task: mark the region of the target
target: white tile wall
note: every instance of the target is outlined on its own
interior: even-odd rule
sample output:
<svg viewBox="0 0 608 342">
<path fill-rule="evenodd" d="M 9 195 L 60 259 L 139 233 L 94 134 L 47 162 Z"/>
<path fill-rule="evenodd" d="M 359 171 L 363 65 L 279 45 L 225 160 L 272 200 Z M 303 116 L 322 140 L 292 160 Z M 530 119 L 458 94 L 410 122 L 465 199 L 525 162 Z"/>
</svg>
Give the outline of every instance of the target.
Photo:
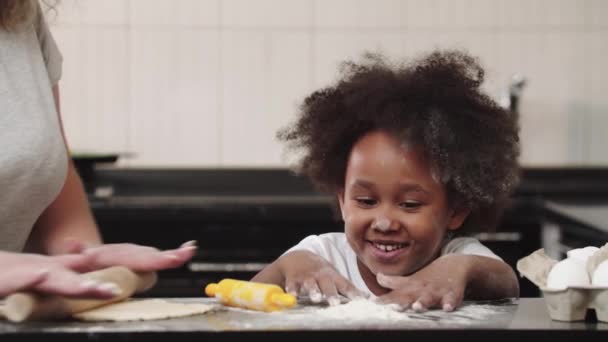
<svg viewBox="0 0 608 342">
<path fill-rule="evenodd" d="M 221 10 L 222 14 L 221 21 L 223 27 L 228 28 L 234 27 L 238 28 L 261 27 L 277 28 L 279 30 L 302 27 L 310 27 L 312 20 L 312 9 L 310 0 L 221 0 Z"/>
<path fill-rule="evenodd" d="M 395 28 L 402 28 L 406 25 L 405 14 L 406 3 L 401 0 L 378 0 L 374 1 L 358 0 L 314 0 L 315 18 L 315 27 L 320 28 L 348 28 L 361 29 L 394 27 Z"/>
<path fill-rule="evenodd" d="M 229 165 L 254 163 L 268 152 L 264 150 L 267 137 L 265 128 L 268 122 L 268 81 L 266 77 L 270 69 L 268 54 L 269 37 L 265 33 L 249 32 L 227 32 L 222 35 L 222 105 L 223 113 L 222 117 L 221 162 Z"/>
<path fill-rule="evenodd" d="M 63 80 L 60 84 L 62 115 L 66 132 L 69 132 L 69 144 L 74 150 L 120 151 L 125 150 L 128 145 L 130 108 L 129 87 L 127 75 L 129 71 L 128 48 L 128 38 L 126 32 L 110 28 L 99 28 L 81 27 L 77 29 L 70 27 L 58 27 L 55 31 L 55 38 L 65 44 L 60 44 L 64 57 Z"/>
<path fill-rule="evenodd" d="M 328 86 L 338 77 L 341 62 L 348 60 L 359 60 L 363 53 L 368 52 L 381 52 L 388 56 L 401 55 L 405 54 L 405 34 L 391 31 L 387 32 L 381 31 L 365 32 L 354 34 L 350 31 L 338 32 L 331 31 L 329 32 L 320 32 L 315 35 L 313 50 L 314 50 L 314 77 L 313 81 L 316 88 Z"/>
<path fill-rule="evenodd" d="M 173 0 L 63 0 L 49 19 L 65 58 L 62 91 L 63 118 L 70 145 L 74 150 L 127 151 L 136 155 L 123 163 L 128 166 L 202 167 L 211 166 L 285 166 L 282 146 L 275 139 L 275 131 L 294 118 L 299 102 L 313 89 L 326 86 L 336 77 L 339 63 L 346 59 L 358 59 L 363 51 L 381 51 L 393 59 L 405 56 L 417 56 L 433 48 L 463 48 L 478 56 L 487 71 L 487 91 L 499 98 L 514 73 L 521 73 L 528 78 L 521 105 L 522 117 L 523 164 L 530 165 L 583 164 L 608 164 L 606 128 L 608 124 L 608 67 L 604 61 L 608 51 L 608 1 L 602 0 Z"/>
<path fill-rule="evenodd" d="M 587 102 L 589 118 L 587 127 L 588 131 L 588 161 L 598 164 L 608 165 L 608 153 L 606 152 L 608 144 L 608 83 L 608 69 L 606 66 L 606 56 L 608 56 L 608 40 L 605 32 L 595 32 L 588 37 L 587 49 L 588 53 L 589 76 L 589 101 Z"/>
<path fill-rule="evenodd" d="M 64 25 L 69 24 L 81 26 L 96 25 L 96 26 L 109 25 L 125 25 L 129 23 L 128 8 L 129 2 L 122 0 L 61 0 L 59 10 L 51 12 L 51 18 L 57 19 L 60 24 Z"/>
</svg>

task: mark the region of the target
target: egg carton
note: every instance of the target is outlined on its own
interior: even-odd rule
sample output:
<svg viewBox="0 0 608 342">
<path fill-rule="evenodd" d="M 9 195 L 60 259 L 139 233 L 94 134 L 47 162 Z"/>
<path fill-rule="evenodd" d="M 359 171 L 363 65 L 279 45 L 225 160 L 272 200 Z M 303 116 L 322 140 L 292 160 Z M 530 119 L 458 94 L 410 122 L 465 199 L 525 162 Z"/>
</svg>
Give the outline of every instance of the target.
<svg viewBox="0 0 608 342">
<path fill-rule="evenodd" d="M 545 254 L 544 249 L 540 249 L 521 259 L 517 263 L 517 269 L 521 275 L 527 278 L 537 286 L 538 286 L 542 293 L 551 319 L 559 321 L 581 321 L 585 320 L 588 309 L 594 309 L 598 320 L 599 321 L 608 323 L 608 286 L 587 285 L 581 286 L 571 286 L 561 289 L 548 288 L 547 281 L 550 271 L 558 262 Z M 588 275 L 594 274 L 595 270 L 603 261 L 608 260 L 608 243 L 587 259 L 586 266 L 586 271 Z"/>
</svg>

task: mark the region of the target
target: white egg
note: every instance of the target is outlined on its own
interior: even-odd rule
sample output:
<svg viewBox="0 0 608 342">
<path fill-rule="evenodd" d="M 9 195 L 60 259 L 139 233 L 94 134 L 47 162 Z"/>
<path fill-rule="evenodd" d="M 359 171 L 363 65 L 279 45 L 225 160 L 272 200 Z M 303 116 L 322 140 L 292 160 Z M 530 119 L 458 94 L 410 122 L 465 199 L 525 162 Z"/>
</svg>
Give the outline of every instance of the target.
<svg viewBox="0 0 608 342">
<path fill-rule="evenodd" d="M 586 265 L 588 258 L 600 249 L 597 247 L 592 246 L 588 246 L 583 248 L 573 249 L 567 252 L 567 258 L 574 259 L 581 261 Z"/>
<path fill-rule="evenodd" d="M 608 286 L 608 260 L 604 260 L 604 261 L 600 263 L 596 269 L 593 274 L 592 281 L 592 285 L 597 286 Z"/>
<path fill-rule="evenodd" d="M 580 260 L 568 258 L 559 262 L 552 267 L 548 275 L 547 282 L 547 288 L 552 289 L 565 289 L 569 287 L 590 285 L 590 280 L 585 267 Z"/>
</svg>

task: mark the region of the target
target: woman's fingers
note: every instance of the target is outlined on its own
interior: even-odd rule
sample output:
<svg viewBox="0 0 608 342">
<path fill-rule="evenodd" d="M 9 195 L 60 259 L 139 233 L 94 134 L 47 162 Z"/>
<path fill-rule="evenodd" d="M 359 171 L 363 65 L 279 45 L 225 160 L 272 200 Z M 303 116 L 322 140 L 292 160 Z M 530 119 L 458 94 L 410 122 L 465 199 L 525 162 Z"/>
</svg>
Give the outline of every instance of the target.
<svg viewBox="0 0 608 342">
<path fill-rule="evenodd" d="M 2 270 L 11 276 L 1 278 L 0 285 L 0 297 L 3 297 L 9 294 L 23 290 L 27 290 L 44 281 L 49 276 L 49 270 L 47 269 L 32 270 L 28 268 L 22 268 L 11 272 L 7 270 Z"/>
<path fill-rule="evenodd" d="M 189 241 L 176 249 L 164 251 L 160 251 L 155 248 L 133 244 L 109 244 L 85 249 L 83 253 L 91 258 L 89 266 L 90 269 L 99 269 L 119 265 L 127 267 L 136 272 L 146 272 L 157 271 L 170 268 L 180 267 L 195 255 L 197 247 L 194 241 Z"/>
<path fill-rule="evenodd" d="M 117 295 L 121 294 L 121 289 L 115 283 L 92 280 L 70 270 L 62 268 L 56 268 L 51 270 L 45 280 L 36 285 L 32 289 L 39 292 L 60 295 L 68 297 L 89 298 L 111 298 Z"/>
</svg>

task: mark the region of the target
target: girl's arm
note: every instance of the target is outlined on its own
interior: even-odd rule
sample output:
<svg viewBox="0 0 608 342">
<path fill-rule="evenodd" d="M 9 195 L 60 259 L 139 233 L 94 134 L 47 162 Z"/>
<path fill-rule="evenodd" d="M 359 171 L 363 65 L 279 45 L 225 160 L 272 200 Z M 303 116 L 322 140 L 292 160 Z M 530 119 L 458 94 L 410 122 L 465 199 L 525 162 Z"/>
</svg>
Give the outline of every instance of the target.
<svg viewBox="0 0 608 342">
<path fill-rule="evenodd" d="M 364 294 L 353 285 L 349 280 L 345 278 L 325 259 L 309 251 L 301 250 L 296 250 L 283 255 L 252 278 L 252 281 L 266 283 L 272 283 L 284 287 L 287 292 L 297 296 L 305 296 L 310 298 L 314 302 L 328 301 L 332 305 L 340 302 L 338 294 L 344 295 L 349 298 L 354 298 L 364 296 Z"/>
<path fill-rule="evenodd" d="M 461 305 L 464 299 L 480 300 L 519 297 L 519 283 L 513 270 L 509 265 L 498 259 L 475 255 L 449 254 L 438 258 L 414 274 L 407 276 L 397 276 L 377 275 L 378 284 L 392 291 L 380 298 L 381 301 L 388 303 L 397 303 L 403 307 L 421 311 L 434 307 L 440 307 L 446 311 L 450 311 Z"/>
</svg>

